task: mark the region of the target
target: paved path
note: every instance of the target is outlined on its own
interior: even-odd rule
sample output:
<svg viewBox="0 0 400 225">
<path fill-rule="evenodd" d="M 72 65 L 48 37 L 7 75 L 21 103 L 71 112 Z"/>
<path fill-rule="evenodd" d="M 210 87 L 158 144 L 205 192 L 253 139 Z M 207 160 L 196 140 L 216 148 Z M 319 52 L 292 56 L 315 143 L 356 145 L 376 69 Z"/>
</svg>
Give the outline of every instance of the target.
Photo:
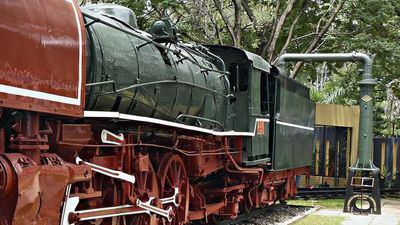
<svg viewBox="0 0 400 225">
<path fill-rule="evenodd" d="M 342 223 L 342 225 L 400 225 L 400 200 L 392 200 L 382 199 L 382 209 L 381 207 L 382 215 L 355 215 L 348 213 L 343 213 L 342 211 L 334 210 L 322 209 L 312 213 L 313 215 L 330 216 L 339 216 L 347 218 Z"/>
</svg>

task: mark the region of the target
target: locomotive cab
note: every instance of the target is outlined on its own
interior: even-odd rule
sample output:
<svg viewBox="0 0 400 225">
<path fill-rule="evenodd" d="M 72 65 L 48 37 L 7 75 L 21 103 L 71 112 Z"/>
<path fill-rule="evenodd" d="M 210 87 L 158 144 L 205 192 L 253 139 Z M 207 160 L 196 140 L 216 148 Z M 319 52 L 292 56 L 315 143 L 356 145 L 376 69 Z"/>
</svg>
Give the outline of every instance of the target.
<svg viewBox="0 0 400 225">
<path fill-rule="evenodd" d="M 209 46 L 211 52 L 217 55 L 223 59 L 229 72 L 230 91 L 235 97 L 236 101 L 230 104 L 228 108 L 228 120 L 229 128 L 238 132 L 248 132 L 252 134 L 247 137 L 243 137 L 242 158 L 243 162 L 247 165 L 253 165 L 261 163 L 270 163 L 272 154 L 270 151 L 270 129 L 271 101 L 269 91 L 269 79 L 272 67 L 264 60 L 259 56 L 243 50 L 227 46 Z"/>
<path fill-rule="evenodd" d="M 242 162 L 249 166 L 264 163 L 269 170 L 280 170 L 303 167 L 311 165 L 311 156 L 314 125 L 315 104 L 310 98 L 308 88 L 294 80 L 279 74 L 278 68 L 271 66 L 259 56 L 236 48 L 225 46 L 209 46 L 211 51 L 222 58 L 225 62 L 229 72 L 230 91 L 235 95 L 236 101 L 229 105 L 228 114 L 228 123 L 232 129 L 238 132 L 248 132 L 253 135 L 243 137 Z"/>
</svg>

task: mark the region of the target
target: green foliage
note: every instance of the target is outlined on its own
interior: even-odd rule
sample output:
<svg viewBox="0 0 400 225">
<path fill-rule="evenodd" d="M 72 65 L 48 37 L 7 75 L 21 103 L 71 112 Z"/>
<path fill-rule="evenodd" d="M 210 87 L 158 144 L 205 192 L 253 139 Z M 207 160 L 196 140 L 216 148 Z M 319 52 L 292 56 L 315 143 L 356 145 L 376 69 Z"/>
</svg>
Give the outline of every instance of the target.
<svg viewBox="0 0 400 225">
<path fill-rule="evenodd" d="M 354 51 L 371 53 L 374 58 L 373 72 L 373 76 L 378 79 L 378 84 L 375 88 L 374 131 L 375 135 L 382 136 L 394 135 L 398 132 L 392 132 L 392 127 L 386 115 L 384 109 L 389 102 L 387 100 L 386 85 L 394 79 L 400 77 L 399 63 L 400 61 L 400 1 L 394 1 L 366 0 L 365 1 L 351 0 L 346 2 L 334 26 L 323 39 L 324 45 L 318 50 L 321 52 L 350 52 Z M 348 63 L 342 66 L 335 64 L 336 68 L 331 67 L 329 79 L 320 90 L 313 94 L 315 100 L 319 102 L 350 105 L 359 105 L 359 91 L 356 83 L 359 79 L 359 74 L 357 69 L 362 67 L 350 66 Z M 314 66 L 306 65 L 299 76 L 308 76 L 310 80 L 315 80 L 316 75 Z M 400 96 L 400 90 L 398 87 L 393 89 L 395 95 Z"/>
<path fill-rule="evenodd" d="M 383 104 L 384 108 L 384 119 L 386 120 L 388 129 L 385 129 L 385 134 L 394 136 L 400 134 L 400 132 L 396 132 L 396 128 L 399 127 L 400 123 L 400 100 L 399 95 L 400 83 L 400 79 L 395 79 L 390 82 L 385 86 L 386 88 L 386 99 Z"/>
</svg>

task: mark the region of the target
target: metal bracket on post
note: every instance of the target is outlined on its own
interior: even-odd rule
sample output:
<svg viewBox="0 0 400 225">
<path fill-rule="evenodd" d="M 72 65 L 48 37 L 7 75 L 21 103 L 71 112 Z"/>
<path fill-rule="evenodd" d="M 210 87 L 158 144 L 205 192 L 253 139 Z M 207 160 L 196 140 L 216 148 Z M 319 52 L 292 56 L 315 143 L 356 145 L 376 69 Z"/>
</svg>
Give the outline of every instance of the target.
<svg viewBox="0 0 400 225">
<path fill-rule="evenodd" d="M 343 211 L 346 212 L 366 213 L 381 214 L 380 189 L 379 184 L 380 174 L 380 170 L 377 168 L 366 169 L 353 167 L 350 167 L 346 193 L 345 198 L 345 202 Z M 359 173 L 359 175 L 356 174 Z"/>
</svg>

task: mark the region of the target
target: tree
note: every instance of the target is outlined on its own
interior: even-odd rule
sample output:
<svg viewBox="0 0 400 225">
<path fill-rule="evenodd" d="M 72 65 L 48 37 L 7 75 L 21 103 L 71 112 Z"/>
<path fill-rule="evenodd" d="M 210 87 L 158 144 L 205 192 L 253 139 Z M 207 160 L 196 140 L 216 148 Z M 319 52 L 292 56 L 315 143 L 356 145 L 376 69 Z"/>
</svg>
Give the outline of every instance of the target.
<svg viewBox="0 0 400 225">
<path fill-rule="evenodd" d="M 342 11 L 344 16 L 339 18 L 337 22 L 336 32 L 329 33 L 325 38 L 326 44 L 323 50 L 329 52 L 336 51 L 349 52 L 353 51 L 366 52 L 370 52 L 374 57 L 373 72 L 373 76 L 378 79 L 378 84 L 375 89 L 375 124 L 374 126 L 376 135 L 387 135 L 392 133 L 387 130 L 387 124 L 391 124 L 384 112 L 385 104 L 389 104 L 389 101 L 385 101 L 388 97 L 387 86 L 390 82 L 400 76 L 398 67 L 398 63 L 400 59 L 400 47 L 399 43 L 400 37 L 400 17 L 399 12 L 400 6 L 400 2 L 396 1 L 386 1 L 372 0 L 358 1 L 354 0 L 346 2 Z M 352 96 L 353 99 L 359 99 L 357 88 L 351 92 L 347 92 L 347 96 Z M 343 74 L 344 77 L 358 76 L 358 70 L 351 70 L 349 74 Z M 357 100 L 354 104 L 358 104 Z"/>
<path fill-rule="evenodd" d="M 388 134 L 392 136 L 396 135 L 396 127 L 398 127 L 400 119 L 400 96 L 399 92 L 400 88 L 400 79 L 396 79 L 386 84 L 386 92 L 387 94 L 385 107 L 384 108 L 387 121 L 388 129 Z"/>
</svg>

